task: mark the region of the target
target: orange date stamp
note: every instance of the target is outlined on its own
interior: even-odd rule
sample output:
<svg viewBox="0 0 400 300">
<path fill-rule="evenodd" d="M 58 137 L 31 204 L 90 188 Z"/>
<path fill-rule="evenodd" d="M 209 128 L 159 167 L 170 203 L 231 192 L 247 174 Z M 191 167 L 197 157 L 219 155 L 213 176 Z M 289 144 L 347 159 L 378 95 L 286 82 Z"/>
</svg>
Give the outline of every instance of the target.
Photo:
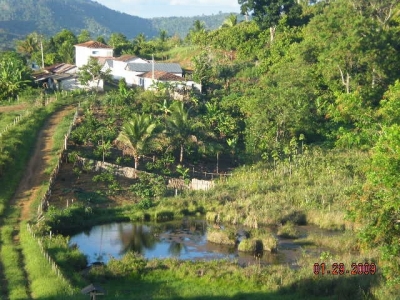
<svg viewBox="0 0 400 300">
<path fill-rule="evenodd" d="M 375 263 L 352 263 L 351 266 L 347 266 L 343 263 L 334 263 L 330 264 L 322 263 L 315 263 L 313 267 L 313 271 L 315 275 L 374 275 L 377 271 L 377 267 Z"/>
</svg>

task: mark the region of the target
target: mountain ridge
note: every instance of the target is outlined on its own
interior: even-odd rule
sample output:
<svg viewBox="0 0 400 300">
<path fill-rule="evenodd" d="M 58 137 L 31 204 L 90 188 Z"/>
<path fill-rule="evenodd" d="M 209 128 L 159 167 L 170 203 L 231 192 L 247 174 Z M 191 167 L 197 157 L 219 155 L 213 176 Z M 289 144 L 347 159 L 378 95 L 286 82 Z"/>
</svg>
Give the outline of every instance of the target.
<svg viewBox="0 0 400 300">
<path fill-rule="evenodd" d="M 94 38 L 101 36 L 108 38 L 112 32 L 116 32 L 124 34 L 128 39 L 132 39 L 142 32 L 147 38 L 152 38 L 158 35 L 160 30 L 166 30 L 169 36 L 176 34 L 182 38 L 186 36 L 195 20 L 203 21 L 207 29 L 216 29 L 230 13 L 219 13 L 219 15 L 187 17 L 160 17 L 149 19 L 134 16 L 111 9 L 95 1 L 87 0 L 0 0 L 0 43 L 4 44 L 12 48 L 13 40 L 22 39 L 28 34 L 35 31 L 46 36 L 51 36 L 63 29 L 67 29 L 77 34 L 83 29 L 87 29 Z"/>
</svg>

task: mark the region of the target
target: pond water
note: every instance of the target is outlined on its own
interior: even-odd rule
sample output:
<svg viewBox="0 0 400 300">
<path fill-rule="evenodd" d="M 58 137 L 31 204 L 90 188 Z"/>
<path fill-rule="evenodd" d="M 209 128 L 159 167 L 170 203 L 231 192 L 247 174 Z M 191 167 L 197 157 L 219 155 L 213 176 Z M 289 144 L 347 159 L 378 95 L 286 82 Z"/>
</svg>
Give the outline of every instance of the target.
<svg viewBox="0 0 400 300">
<path fill-rule="evenodd" d="M 256 258 L 254 253 L 245 253 L 237 251 L 237 246 L 228 246 L 207 242 L 207 222 L 203 220 L 184 220 L 177 222 L 155 223 L 114 223 L 96 226 L 87 231 L 82 232 L 71 237 L 69 245 L 77 245 L 82 252 L 87 256 L 89 264 L 97 262 L 107 263 L 111 257 L 120 258 L 128 251 L 138 252 L 148 259 L 174 257 L 185 260 L 199 260 L 228 259 L 237 260 L 240 265 L 255 264 L 288 264 L 295 267 L 297 258 L 304 252 L 319 254 L 324 249 L 304 248 L 290 239 L 278 239 L 278 254 L 273 254 L 265 251 L 261 256 Z M 298 229 L 304 237 L 310 230 L 315 231 L 320 229 L 309 226 L 302 226 Z"/>
</svg>

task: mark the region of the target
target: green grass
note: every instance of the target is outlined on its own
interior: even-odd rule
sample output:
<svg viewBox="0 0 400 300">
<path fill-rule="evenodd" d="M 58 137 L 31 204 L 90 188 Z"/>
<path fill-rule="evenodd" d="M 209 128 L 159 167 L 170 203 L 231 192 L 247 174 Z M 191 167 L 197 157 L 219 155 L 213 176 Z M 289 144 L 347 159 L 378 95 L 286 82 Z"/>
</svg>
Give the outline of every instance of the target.
<svg viewBox="0 0 400 300">
<path fill-rule="evenodd" d="M 24 118 L 15 126 L 2 135 L 1 139 L 0 172 L 0 201 L 1 233 L 0 238 L 1 246 L 0 251 L 3 270 L 3 275 L 7 283 L 6 285 L 7 291 L 3 290 L 3 294 L 7 294 L 9 299 L 29 299 L 31 291 L 31 287 L 28 281 L 27 270 L 25 267 L 26 260 L 21 252 L 24 247 L 16 237 L 19 226 L 20 207 L 16 205 L 14 206 L 8 206 L 9 201 L 13 196 L 25 169 L 31 153 L 36 141 L 37 134 L 40 129 L 49 115 L 66 103 L 52 103 L 46 107 L 42 107 L 34 109 L 29 117 Z M 14 113 L 10 113 L 1 120 L 7 122 L 7 118 L 12 118 Z"/>
<path fill-rule="evenodd" d="M 180 261 L 175 259 L 157 260 L 148 261 L 146 269 L 139 278 L 126 276 L 120 277 L 117 273 L 113 273 L 107 266 L 94 268 L 87 277 L 92 281 L 97 282 L 107 291 L 107 296 L 111 299 L 223 299 L 338 299 L 363 299 L 363 296 L 371 296 L 371 289 L 376 283 L 376 278 L 372 276 L 317 276 L 313 274 L 313 267 L 314 261 L 305 256 L 302 262 L 306 266 L 299 270 L 293 270 L 285 266 L 272 266 L 260 267 L 256 265 L 241 268 L 235 262 L 221 261 L 196 262 L 188 261 Z"/>
<path fill-rule="evenodd" d="M 156 58 L 161 60 L 162 59 L 166 57 L 167 58 L 166 62 L 171 62 L 180 63 L 183 68 L 188 69 L 193 69 L 192 60 L 193 57 L 197 55 L 201 52 L 201 49 L 197 47 L 193 46 L 184 46 L 186 47 L 180 46 L 182 47 L 174 47 L 167 51 L 159 53 L 156 54 Z"/>
<path fill-rule="evenodd" d="M 21 223 L 20 233 L 22 249 L 25 259 L 25 267 L 29 275 L 28 274 L 33 299 L 63 299 L 64 296 L 74 296 L 78 299 L 82 298 L 77 289 L 72 287 L 68 281 L 62 276 L 58 276 L 55 270 L 53 270 L 51 265 L 44 256 L 36 239 L 32 237 L 32 236 L 27 229 L 25 222 Z"/>
<path fill-rule="evenodd" d="M 255 165 L 238 168 L 227 181 L 218 182 L 215 188 L 206 192 L 187 192 L 180 196 L 161 200 L 155 204 L 154 209 L 161 210 L 181 211 L 186 209 L 192 212 L 199 211 L 206 211 L 209 219 L 218 215 L 222 223 L 229 224 L 244 224 L 250 227 L 256 228 L 263 225 L 274 225 L 289 222 L 302 225 L 309 223 L 328 229 L 351 229 L 356 225 L 346 220 L 346 208 L 351 200 L 351 196 L 355 186 L 360 185 L 363 181 L 363 168 L 368 158 L 368 154 L 360 151 L 341 151 L 331 150 L 325 151 L 315 146 L 306 154 L 299 156 L 297 161 L 292 163 L 290 175 L 288 162 L 282 162 L 275 167 L 268 163 L 259 163 Z"/>
<path fill-rule="evenodd" d="M 25 278 L 24 273 L 19 263 L 20 257 L 18 252 L 19 250 L 13 242 L 13 225 L 3 225 L 1 231 L 1 237 L 2 245 L 0 249 L 0 254 L 1 258 L 4 268 L 4 274 L 7 281 L 8 295 L 10 300 L 27 299 L 28 295 L 26 287 L 28 283 Z"/>
<path fill-rule="evenodd" d="M 0 235 L 2 245 L 0 250 L 2 263 L 4 267 L 4 275 L 7 282 L 7 286 L 9 299 L 28 299 L 28 288 L 27 290 L 28 283 L 25 276 L 23 266 L 23 261 L 21 261 L 20 248 L 18 243 L 14 241 L 13 231 L 18 222 L 18 217 L 21 209 L 17 206 L 6 208 L 8 203 L 12 197 L 22 175 L 30 153 L 35 141 L 36 134 L 46 118 L 54 109 L 39 109 L 33 113 L 30 117 L 24 119 L 16 126 L 3 135 L 2 140 L 5 151 L 15 151 L 11 156 L 13 164 L 6 164 L 3 176 L 0 179 L 0 214 L 3 218 L 2 222 L 1 237 Z"/>
</svg>

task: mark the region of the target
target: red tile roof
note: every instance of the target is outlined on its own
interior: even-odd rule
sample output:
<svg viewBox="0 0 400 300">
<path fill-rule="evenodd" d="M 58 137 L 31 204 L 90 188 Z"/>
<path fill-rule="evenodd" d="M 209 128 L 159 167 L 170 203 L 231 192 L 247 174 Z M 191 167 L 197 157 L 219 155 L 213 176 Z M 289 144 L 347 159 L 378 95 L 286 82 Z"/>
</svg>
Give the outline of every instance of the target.
<svg viewBox="0 0 400 300">
<path fill-rule="evenodd" d="M 76 46 L 89 48 L 104 49 L 112 49 L 113 47 L 107 45 L 96 41 L 89 41 L 87 42 L 75 45 Z"/>
<path fill-rule="evenodd" d="M 107 60 L 112 60 L 115 58 L 113 57 L 99 57 L 95 56 L 97 57 L 91 57 L 97 60 L 100 65 L 104 65 L 105 64 Z"/>
<path fill-rule="evenodd" d="M 137 56 L 133 55 L 132 55 L 127 54 L 123 55 L 119 57 L 114 58 L 115 61 L 120 61 L 125 62 L 131 60 L 129 59 L 137 58 Z"/>
<path fill-rule="evenodd" d="M 74 65 L 63 63 L 59 63 L 61 64 L 56 64 L 51 66 L 45 67 L 45 70 L 49 72 L 56 73 L 64 73 L 74 68 L 76 68 L 76 66 Z"/>
<path fill-rule="evenodd" d="M 182 77 L 163 71 L 154 71 L 154 79 L 160 80 L 163 81 L 184 81 L 186 80 Z M 152 78 L 152 70 L 141 75 L 139 76 L 146 78 Z"/>
</svg>

